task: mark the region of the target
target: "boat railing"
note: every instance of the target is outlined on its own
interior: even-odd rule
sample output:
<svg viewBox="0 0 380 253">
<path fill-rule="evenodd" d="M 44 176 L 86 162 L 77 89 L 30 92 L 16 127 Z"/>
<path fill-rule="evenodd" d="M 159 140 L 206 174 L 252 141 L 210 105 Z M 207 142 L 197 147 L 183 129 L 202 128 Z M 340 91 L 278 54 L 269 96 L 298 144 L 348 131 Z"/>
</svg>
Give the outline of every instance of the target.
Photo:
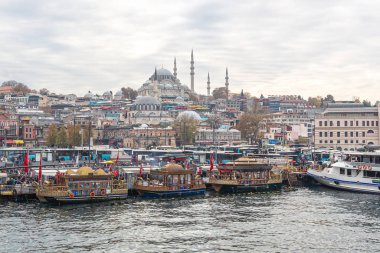
<svg viewBox="0 0 380 253">
<path fill-rule="evenodd" d="M 15 188 L 15 186 L 13 185 L 0 185 L 0 192 L 4 192 L 13 191 Z"/>
<path fill-rule="evenodd" d="M 68 189 L 66 186 L 61 186 L 49 185 L 45 185 L 43 186 L 39 189 L 40 193 L 42 191 L 47 192 L 51 192 L 66 191 L 67 193 Z"/>
</svg>

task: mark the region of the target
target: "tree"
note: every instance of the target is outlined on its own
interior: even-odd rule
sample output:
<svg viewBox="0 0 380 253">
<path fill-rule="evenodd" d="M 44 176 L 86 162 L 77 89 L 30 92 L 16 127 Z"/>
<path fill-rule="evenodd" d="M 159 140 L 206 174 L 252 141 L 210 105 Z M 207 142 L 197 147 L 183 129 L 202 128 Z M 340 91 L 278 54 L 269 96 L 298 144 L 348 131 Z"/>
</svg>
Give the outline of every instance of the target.
<svg viewBox="0 0 380 253">
<path fill-rule="evenodd" d="M 129 87 L 126 88 L 124 87 L 122 88 L 121 89 L 123 96 L 123 98 L 131 99 L 132 100 L 136 99 L 136 98 L 138 94 L 139 93 L 135 90 Z"/>
<path fill-rule="evenodd" d="M 40 95 L 49 95 L 50 93 L 50 91 L 48 89 L 44 88 L 42 89 L 40 89 L 39 92 Z"/>
<path fill-rule="evenodd" d="M 55 146 L 57 141 L 57 137 L 58 131 L 57 126 L 54 124 L 53 124 L 49 126 L 48 131 L 47 138 L 47 142 L 48 146 Z"/>
<path fill-rule="evenodd" d="M 61 127 L 57 134 L 56 142 L 56 146 L 61 147 L 66 147 L 67 145 L 67 136 L 66 129 L 63 127 Z"/>
<path fill-rule="evenodd" d="M 197 128 L 199 121 L 192 117 L 187 115 L 181 115 L 183 116 L 177 118 L 173 123 L 173 129 L 175 129 L 181 145 L 192 144 L 193 144 L 195 140 L 195 136 Z"/>
<path fill-rule="evenodd" d="M 372 106 L 370 101 L 368 100 L 363 100 L 363 102 L 362 102 L 365 107 L 371 107 Z"/>
<path fill-rule="evenodd" d="M 237 127 L 241 132 L 242 138 L 243 138 L 247 139 L 251 144 L 254 140 L 259 140 L 259 134 L 260 124 L 263 118 L 263 115 L 256 113 L 250 111 L 243 114 L 240 119 L 239 123 Z"/>
<path fill-rule="evenodd" d="M 1 86 L 2 87 L 4 87 L 9 86 L 14 87 L 18 84 L 22 84 L 14 80 L 10 80 L 8 81 L 4 81 Z"/>
<path fill-rule="evenodd" d="M 316 97 L 310 97 L 308 98 L 308 102 L 317 108 L 320 108 L 322 105 L 323 100 L 322 97 L 318 96 Z"/>
<path fill-rule="evenodd" d="M 218 87 L 220 88 L 215 88 L 212 92 L 212 94 L 214 98 L 215 99 L 224 98 L 224 100 L 227 96 L 226 87 Z"/>
<path fill-rule="evenodd" d="M 81 145 L 81 141 L 80 126 L 78 125 L 75 126 L 75 130 L 74 127 L 74 125 L 71 125 L 67 127 L 67 135 L 68 145 L 71 146 L 79 146 Z"/>
<path fill-rule="evenodd" d="M 324 99 L 324 101 L 333 102 L 335 101 L 333 96 L 330 94 L 328 94 Z"/>
<path fill-rule="evenodd" d="M 28 86 L 21 83 L 20 83 L 15 86 L 14 87 L 12 91 L 13 92 L 15 93 L 24 95 L 28 93 L 31 93 L 31 89 Z"/>
</svg>

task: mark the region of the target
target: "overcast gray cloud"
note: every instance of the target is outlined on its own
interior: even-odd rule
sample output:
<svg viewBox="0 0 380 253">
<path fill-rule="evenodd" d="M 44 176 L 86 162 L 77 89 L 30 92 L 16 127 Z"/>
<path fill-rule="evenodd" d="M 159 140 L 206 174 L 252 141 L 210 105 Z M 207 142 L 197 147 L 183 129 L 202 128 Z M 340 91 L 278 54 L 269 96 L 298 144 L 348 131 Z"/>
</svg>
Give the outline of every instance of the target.
<svg viewBox="0 0 380 253">
<path fill-rule="evenodd" d="M 225 66 L 229 68 L 231 90 L 236 93 L 243 89 L 255 95 L 282 94 L 300 94 L 304 97 L 331 94 L 340 99 L 350 99 L 355 96 L 374 101 L 379 99 L 380 64 L 379 49 L 380 42 L 379 15 L 380 3 L 376 1 L 325 0 L 305 1 L 276 0 L 246 1 L 130 1 L 26 0 L 1 0 L 0 5 L 0 81 L 14 79 L 23 82 L 36 89 L 44 88 L 63 93 L 72 92 L 82 95 L 88 90 L 100 93 L 110 89 L 115 90 L 127 85 L 137 88 L 153 73 L 155 66 L 173 69 L 173 58 L 177 57 L 178 75 L 182 83 L 189 84 L 190 50 L 194 48 L 196 92 L 205 94 L 206 72 L 210 72 L 212 88 L 222 86 L 224 82 Z"/>
</svg>

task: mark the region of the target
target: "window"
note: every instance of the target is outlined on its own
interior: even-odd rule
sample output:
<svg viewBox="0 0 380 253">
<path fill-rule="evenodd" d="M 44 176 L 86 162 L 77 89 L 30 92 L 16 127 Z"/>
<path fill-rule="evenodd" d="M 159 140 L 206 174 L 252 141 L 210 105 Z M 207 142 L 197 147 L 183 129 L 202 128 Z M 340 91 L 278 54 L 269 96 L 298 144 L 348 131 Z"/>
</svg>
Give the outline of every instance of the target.
<svg viewBox="0 0 380 253">
<path fill-rule="evenodd" d="M 374 121 L 371 121 L 371 126 L 374 126 Z"/>
<path fill-rule="evenodd" d="M 327 126 L 327 121 L 324 121 L 324 126 Z"/>
<path fill-rule="evenodd" d="M 352 170 L 348 169 L 347 170 L 347 176 L 351 176 L 352 174 Z"/>
<path fill-rule="evenodd" d="M 344 126 L 348 126 L 348 122 L 346 121 L 344 121 Z"/>
<path fill-rule="evenodd" d="M 340 121 L 337 121 L 337 126 L 340 126 Z"/>
<path fill-rule="evenodd" d="M 328 133 L 326 131 L 324 134 L 325 137 L 328 137 Z"/>
<path fill-rule="evenodd" d="M 337 132 L 337 137 L 340 137 L 340 132 Z"/>
<path fill-rule="evenodd" d="M 333 137 L 333 132 L 330 132 L 330 137 Z"/>
<path fill-rule="evenodd" d="M 345 132 L 345 137 L 348 137 L 348 132 Z"/>
<path fill-rule="evenodd" d="M 319 137 L 322 137 L 323 133 L 321 132 L 319 132 Z"/>
<path fill-rule="evenodd" d="M 359 126 L 359 121 L 356 121 L 356 126 Z"/>
<path fill-rule="evenodd" d="M 359 132 L 356 132 L 356 137 L 359 137 Z"/>
<path fill-rule="evenodd" d="M 322 124 L 322 121 L 319 121 L 319 125 L 321 128 Z"/>
<path fill-rule="evenodd" d="M 350 121 L 350 126 L 353 126 L 353 121 Z"/>
<path fill-rule="evenodd" d="M 348 143 L 348 140 L 345 140 L 345 143 Z"/>
<path fill-rule="evenodd" d="M 330 121 L 330 126 L 333 126 L 333 121 Z"/>
<path fill-rule="evenodd" d="M 330 140 L 331 145 L 333 142 L 333 140 Z"/>
<path fill-rule="evenodd" d="M 367 126 L 371 125 L 370 124 L 369 120 L 368 122 L 367 120 Z"/>
<path fill-rule="evenodd" d="M 350 143 L 353 143 L 353 140 L 350 140 Z"/>
<path fill-rule="evenodd" d="M 340 144 L 340 140 L 337 140 L 337 143 Z"/>
<path fill-rule="evenodd" d="M 362 126 L 365 126 L 365 121 L 362 121 Z"/>
<path fill-rule="evenodd" d="M 340 174 L 343 175 L 345 174 L 345 169 L 344 168 L 340 168 Z"/>
<path fill-rule="evenodd" d="M 318 142 L 322 143 L 322 140 L 321 140 Z"/>
<path fill-rule="evenodd" d="M 378 121 L 376 121 L 376 126 L 378 126 Z"/>
<path fill-rule="evenodd" d="M 350 137 L 353 137 L 354 136 L 353 132 L 350 132 Z"/>
<path fill-rule="evenodd" d="M 365 137 L 365 132 L 362 132 L 362 137 Z"/>
<path fill-rule="evenodd" d="M 325 143 L 328 143 L 327 139 L 326 141 L 325 139 Z"/>
</svg>

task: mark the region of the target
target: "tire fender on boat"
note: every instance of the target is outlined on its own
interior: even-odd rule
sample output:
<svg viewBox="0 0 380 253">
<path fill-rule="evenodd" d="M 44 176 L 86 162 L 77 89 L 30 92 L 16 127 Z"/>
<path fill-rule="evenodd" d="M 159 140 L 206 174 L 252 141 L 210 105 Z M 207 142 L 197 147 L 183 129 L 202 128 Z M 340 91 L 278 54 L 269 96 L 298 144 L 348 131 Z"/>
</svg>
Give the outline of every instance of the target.
<svg viewBox="0 0 380 253">
<path fill-rule="evenodd" d="M 90 192 L 90 196 L 91 198 L 95 197 L 95 192 L 93 191 Z"/>
</svg>

